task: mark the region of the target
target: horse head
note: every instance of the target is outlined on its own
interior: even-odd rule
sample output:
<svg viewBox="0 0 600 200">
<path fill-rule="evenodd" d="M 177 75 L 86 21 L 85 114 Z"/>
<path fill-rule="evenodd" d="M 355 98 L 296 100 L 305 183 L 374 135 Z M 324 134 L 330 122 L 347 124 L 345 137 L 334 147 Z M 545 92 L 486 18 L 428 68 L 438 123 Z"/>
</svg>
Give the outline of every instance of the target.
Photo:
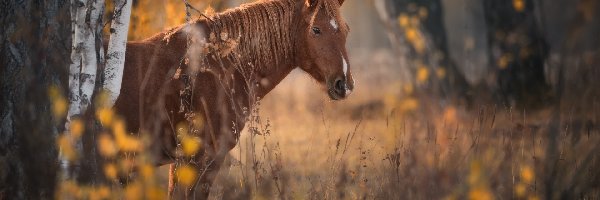
<svg viewBox="0 0 600 200">
<path fill-rule="evenodd" d="M 341 16 L 340 11 L 340 7 L 345 0 L 302 0 L 301 18 L 299 26 L 300 33 L 299 44 L 301 64 L 300 68 L 312 76 L 316 81 L 325 86 L 328 94 L 331 99 L 336 100 L 344 99 L 351 93 L 354 88 L 354 82 L 349 65 L 347 52 L 345 45 L 349 31 L 349 27 Z"/>
</svg>

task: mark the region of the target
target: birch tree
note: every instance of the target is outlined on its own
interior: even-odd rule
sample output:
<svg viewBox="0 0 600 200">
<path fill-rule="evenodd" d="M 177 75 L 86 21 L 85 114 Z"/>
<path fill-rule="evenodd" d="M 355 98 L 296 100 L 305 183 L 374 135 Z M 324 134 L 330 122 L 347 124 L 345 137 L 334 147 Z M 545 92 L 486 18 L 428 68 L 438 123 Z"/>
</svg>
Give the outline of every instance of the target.
<svg viewBox="0 0 600 200">
<path fill-rule="evenodd" d="M 107 51 L 106 66 L 104 73 L 105 80 L 102 88 L 109 94 L 109 106 L 113 106 L 120 93 L 125 59 L 127 36 L 130 20 L 132 1 L 130 0 L 115 0 L 115 9 L 110 29 L 111 30 L 110 39 Z"/>
<path fill-rule="evenodd" d="M 71 62 L 69 69 L 69 108 L 67 114 L 67 121 L 65 125 L 65 132 L 72 141 L 77 154 L 81 154 L 83 146 L 79 137 L 71 133 L 71 128 L 73 121 L 79 115 L 83 114 L 89 106 L 94 91 L 96 78 L 96 73 L 98 66 L 98 61 L 96 47 L 96 30 L 102 26 L 97 22 L 102 16 L 102 7 L 104 4 L 104 0 L 71 0 L 71 7 L 72 31 Z M 61 159 L 61 167 L 64 175 L 68 176 L 69 159 L 63 155 Z M 73 165 L 76 169 L 78 164 Z"/>
<path fill-rule="evenodd" d="M 97 79 L 98 63 L 105 66 L 103 87 L 109 94 L 109 106 L 113 105 L 119 95 L 122 79 L 125 56 L 125 50 L 127 39 L 127 35 L 131 10 L 131 0 L 116 0 L 112 23 L 110 28 L 111 35 L 108 47 L 108 53 L 105 61 L 104 56 L 103 44 L 97 44 L 102 38 L 95 38 L 101 36 L 100 32 L 103 26 L 102 19 L 104 0 L 71 0 L 71 6 L 72 28 L 72 38 L 71 63 L 69 67 L 69 106 L 65 128 L 67 137 L 72 140 L 76 155 L 81 155 L 83 152 L 83 145 L 81 140 L 80 133 L 76 133 L 70 128 L 81 121 L 76 122 L 78 115 L 84 114 L 89 106 L 96 87 L 95 83 Z M 65 179 L 76 173 L 79 167 L 79 163 L 69 163 L 69 160 L 75 160 L 64 155 L 61 158 L 61 167 Z"/>
</svg>

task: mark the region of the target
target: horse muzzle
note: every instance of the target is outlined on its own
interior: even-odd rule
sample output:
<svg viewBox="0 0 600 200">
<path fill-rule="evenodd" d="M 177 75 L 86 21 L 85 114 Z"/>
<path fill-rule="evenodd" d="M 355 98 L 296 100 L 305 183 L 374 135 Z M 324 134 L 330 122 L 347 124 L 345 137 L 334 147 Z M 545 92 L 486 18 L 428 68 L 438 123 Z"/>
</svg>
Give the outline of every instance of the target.
<svg viewBox="0 0 600 200">
<path fill-rule="evenodd" d="M 340 100 L 344 99 L 349 96 L 354 88 L 353 84 L 348 84 L 347 80 L 344 78 L 337 78 L 333 83 L 329 84 L 328 83 L 329 87 L 328 91 L 329 97 L 333 100 Z"/>
</svg>

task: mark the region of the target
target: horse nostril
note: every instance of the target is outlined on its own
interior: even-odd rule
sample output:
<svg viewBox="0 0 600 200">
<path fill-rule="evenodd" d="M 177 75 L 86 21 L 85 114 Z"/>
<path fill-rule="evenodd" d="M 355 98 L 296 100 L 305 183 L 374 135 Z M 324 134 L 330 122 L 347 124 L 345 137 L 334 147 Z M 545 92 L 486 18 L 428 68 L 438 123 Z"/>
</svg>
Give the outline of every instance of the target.
<svg viewBox="0 0 600 200">
<path fill-rule="evenodd" d="M 344 91 L 345 93 L 346 86 L 343 80 L 341 79 L 337 79 L 334 84 L 334 89 L 335 87 L 336 92 L 342 94 Z"/>
</svg>

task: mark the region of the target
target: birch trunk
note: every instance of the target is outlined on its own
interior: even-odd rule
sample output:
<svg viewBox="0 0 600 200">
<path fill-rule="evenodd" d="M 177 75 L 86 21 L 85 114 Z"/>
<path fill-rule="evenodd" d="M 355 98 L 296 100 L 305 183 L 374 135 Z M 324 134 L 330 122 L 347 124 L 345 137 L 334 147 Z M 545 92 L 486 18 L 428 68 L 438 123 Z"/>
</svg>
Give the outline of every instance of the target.
<svg viewBox="0 0 600 200">
<path fill-rule="evenodd" d="M 104 0 L 73 0 L 71 3 L 71 10 L 73 37 L 72 42 L 71 59 L 71 63 L 69 67 L 69 107 L 67 115 L 67 121 L 65 125 L 66 134 L 74 140 L 74 148 L 77 153 L 81 154 L 83 147 L 80 138 L 72 138 L 70 132 L 70 124 L 74 117 L 83 113 L 90 104 L 93 93 L 94 92 L 98 62 L 96 51 L 96 39 L 95 35 L 98 28 L 98 20 L 102 15 L 101 8 L 104 4 Z M 69 173 L 69 163 L 67 159 L 61 158 L 61 167 L 63 174 L 68 177 Z M 87 24 L 85 19 L 88 18 L 89 22 Z"/>
<path fill-rule="evenodd" d="M 89 22 L 84 29 L 84 36 L 82 52 L 82 60 L 80 80 L 81 88 L 81 111 L 84 112 L 87 108 L 90 105 L 95 86 L 98 61 L 96 47 L 96 31 L 98 28 L 98 19 L 102 16 L 101 9 L 104 3 L 104 0 L 91 0 L 88 3 L 87 9 L 88 9 L 86 13 L 90 13 Z"/>
<path fill-rule="evenodd" d="M 86 6 L 87 0 L 71 0 L 71 7 L 72 32 L 71 61 L 69 68 L 69 108 L 67 114 L 67 120 L 65 126 L 65 133 L 70 135 L 70 123 L 73 117 L 81 113 L 81 86 L 80 82 L 81 72 L 81 61 L 82 59 L 81 54 L 84 40 Z M 62 177 L 67 180 L 71 174 L 69 168 L 72 163 L 61 154 L 60 158 Z M 77 152 L 81 152 L 82 146 L 76 143 L 75 146 Z"/>
<path fill-rule="evenodd" d="M 80 114 L 87 109 L 91 101 L 90 99 L 93 94 L 96 78 L 96 74 L 98 62 L 95 43 L 96 41 L 95 34 L 98 20 L 102 13 L 100 8 L 104 4 L 104 0 L 86 1 L 88 0 L 74 0 L 72 3 L 72 8 L 77 10 L 71 12 L 73 21 L 73 38 L 70 69 L 69 77 L 70 105 L 68 115 L 68 121 L 74 116 Z M 89 17 L 90 21 L 86 24 L 87 13 L 91 13 Z"/>
<path fill-rule="evenodd" d="M 71 12 L 72 24 L 73 36 L 71 49 L 71 63 L 69 67 L 69 107 L 67 116 L 67 120 L 70 121 L 71 117 L 80 113 L 81 113 L 81 102 L 80 84 L 81 62 L 81 49 L 83 45 L 85 24 L 85 8 L 86 0 L 71 0 Z M 66 128 L 69 129 L 68 122 L 67 122 Z"/>
<path fill-rule="evenodd" d="M 127 35 L 129 26 L 132 3 L 132 0 L 115 0 L 115 10 L 113 16 L 114 17 L 110 27 L 111 33 L 110 39 L 107 51 L 106 66 L 104 73 L 105 80 L 104 81 L 103 87 L 107 92 L 109 96 L 109 106 L 113 106 L 120 92 L 123 74 L 123 70 L 125 61 L 125 55 L 127 39 Z"/>
</svg>

